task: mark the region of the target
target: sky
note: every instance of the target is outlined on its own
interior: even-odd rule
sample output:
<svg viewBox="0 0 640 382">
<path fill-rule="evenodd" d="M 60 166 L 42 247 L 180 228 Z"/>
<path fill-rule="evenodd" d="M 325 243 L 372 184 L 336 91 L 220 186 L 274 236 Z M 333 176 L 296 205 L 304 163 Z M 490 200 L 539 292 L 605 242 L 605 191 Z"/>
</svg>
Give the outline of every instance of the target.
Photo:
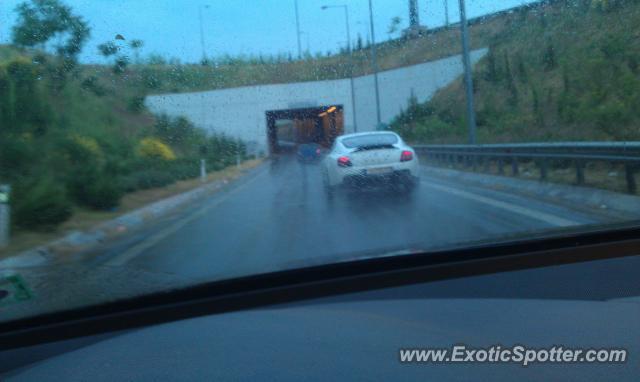
<svg viewBox="0 0 640 382">
<path fill-rule="evenodd" d="M 296 35 L 295 0 L 62 0 L 88 22 L 92 30 L 90 39 L 86 44 L 80 56 L 81 61 L 87 63 L 100 63 L 104 61 L 97 51 L 97 45 L 106 41 L 113 41 L 116 34 L 122 34 L 127 40 L 140 39 L 145 43 L 140 55 L 158 54 L 167 58 L 174 57 L 183 62 L 199 62 L 203 55 L 199 17 L 201 11 L 206 56 L 241 55 L 271 55 L 291 53 L 295 57 L 298 52 Z M 348 5 L 352 42 L 360 35 L 364 41 L 370 39 L 368 0 L 298 0 L 302 51 L 308 49 L 314 54 L 318 52 L 336 51 L 347 43 L 344 10 L 339 8 L 320 10 L 323 5 Z M 408 26 L 408 0 L 372 0 L 376 42 L 389 39 L 387 32 L 391 19 L 397 15 L 402 19 L 401 28 Z M 458 0 L 418 0 L 420 23 L 430 28 L 445 24 L 444 3 L 448 3 L 450 23 L 459 20 Z M 466 0 L 467 14 L 471 18 L 514 7 L 534 0 Z M 11 39 L 11 28 L 16 22 L 15 7 L 24 0 L 0 0 L 0 43 L 9 43 Z"/>
</svg>

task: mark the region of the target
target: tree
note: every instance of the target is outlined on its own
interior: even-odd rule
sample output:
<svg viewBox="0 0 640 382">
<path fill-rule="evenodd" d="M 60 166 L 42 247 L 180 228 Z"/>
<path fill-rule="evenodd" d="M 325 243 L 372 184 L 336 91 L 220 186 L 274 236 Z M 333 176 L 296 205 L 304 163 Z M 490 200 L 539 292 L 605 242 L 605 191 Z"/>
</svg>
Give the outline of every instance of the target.
<svg viewBox="0 0 640 382">
<path fill-rule="evenodd" d="M 119 49 L 113 42 L 109 41 L 102 44 L 98 45 L 98 49 L 101 54 L 107 59 L 111 56 L 116 54 L 119 50 Z"/>
<path fill-rule="evenodd" d="M 125 55 L 116 55 L 120 52 L 120 48 L 114 43 L 110 41 L 98 45 L 98 49 L 103 56 L 107 59 L 112 56 L 116 56 L 114 61 L 113 72 L 117 74 L 120 74 L 124 72 L 129 63 L 129 58 Z"/>
<path fill-rule="evenodd" d="M 362 37 L 359 33 L 357 36 L 356 49 L 354 50 L 358 50 L 358 51 L 363 49 L 363 42 Z"/>
<path fill-rule="evenodd" d="M 135 62 L 137 63 L 141 62 L 139 60 L 139 52 L 144 45 L 143 41 L 139 39 L 132 39 L 129 44 L 131 48 L 134 52 L 135 58 Z"/>
<path fill-rule="evenodd" d="M 117 57 L 114 65 L 113 70 L 114 73 L 119 74 L 124 73 L 125 70 L 129 63 L 129 61 L 128 57 L 124 56 L 121 56 Z"/>
<path fill-rule="evenodd" d="M 58 0 L 33 0 L 19 4 L 16 9 L 18 16 L 17 24 L 12 28 L 12 40 L 14 44 L 23 47 L 34 47 L 39 46 L 45 50 L 47 42 L 60 40 L 65 42 L 55 47 L 56 54 L 68 61 L 74 61 L 90 34 L 90 29 L 85 21 L 79 16 L 73 14 L 71 8 L 63 4 Z"/>
<path fill-rule="evenodd" d="M 389 36 L 389 39 L 391 39 L 393 34 L 395 34 L 399 29 L 400 23 L 401 25 L 402 19 L 398 16 L 396 16 L 392 18 L 387 32 Z"/>
</svg>

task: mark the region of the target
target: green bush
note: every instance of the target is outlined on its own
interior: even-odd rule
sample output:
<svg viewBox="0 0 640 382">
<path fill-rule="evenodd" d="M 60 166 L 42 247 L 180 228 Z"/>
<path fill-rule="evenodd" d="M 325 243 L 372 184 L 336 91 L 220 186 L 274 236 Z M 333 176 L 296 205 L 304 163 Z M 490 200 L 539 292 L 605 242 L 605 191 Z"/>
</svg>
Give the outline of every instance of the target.
<svg viewBox="0 0 640 382">
<path fill-rule="evenodd" d="M 145 97 L 143 96 L 133 96 L 129 101 L 128 106 L 127 106 L 129 111 L 135 113 L 140 113 L 144 108 L 144 101 Z"/>
<path fill-rule="evenodd" d="M 40 178 L 31 180 L 21 184 L 17 184 L 13 192 L 12 215 L 12 219 L 16 227 L 30 229 L 49 229 L 66 220 L 72 215 L 72 205 L 67 195 L 64 185 L 50 177 L 45 176 Z"/>
<path fill-rule="evenodd" d="M 601 104 L 592 111 L 593 118 L 597 126 L 603 131 L 609 134 L 615 139 L 624 139 L 624 133 L 620 131 L 620 125 L 626 125 L 632 117 L 632 111 L 621 102 L 617 100 L 612 100 Z"/>
<path fill-rule="evenodd" d="M 156 169 L 151 169 L 149 170 L 144 170 L 135 172 L 129 175 L 124 179 L 123 184 L 124 189 L 129 192 L 165 186 L 174 182 L 175 180 L 170 172 Z"/>
<path fill-rule="evenodd" d="M 200 166 L 199 159 L 193 158 L 194 159 L 186 158 L 181 160 L 176 163 L 172 163 L 172 165 L 165 170 L 170 173 L 174 179 L 178 180 L 182 180 L 191 179 L 199 176 Z"/>
<path fill-rule="evenodd" d="M 112 209 L 117 206 L 124 192 L 121 183 L 118 178 L 108 174 L 99 167 L 88 164 L 85 166 L 78 166 L 69 172 L 67 180 L 67 186 L 73 198 L 78 204 L 95 209 L 104 210 Z"/>
<path fill-rule="evenodd" d="M 100 210 L 109 210 L 117 207 L 124 192 L 118 179 L 104 176 L 99 176 L 96 181 L 86 186 L 84 194 L 84 204 L 92 208 Z"/>
<path fill-rule="evenodd" d="M 34 146 L 26 139 L 13 137 L 5 135 L 6 136 L 0 138 L 0 178 L 9 179 L 16 179 L 24 176 L 24 172 L 32 165 Z"/>
</svg>

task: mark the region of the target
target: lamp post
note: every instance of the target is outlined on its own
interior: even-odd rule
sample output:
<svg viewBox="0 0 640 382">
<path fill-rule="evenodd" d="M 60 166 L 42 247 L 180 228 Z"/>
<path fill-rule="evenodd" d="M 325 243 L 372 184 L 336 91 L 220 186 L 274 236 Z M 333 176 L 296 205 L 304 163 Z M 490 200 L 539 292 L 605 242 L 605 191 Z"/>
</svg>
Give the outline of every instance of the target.
<svg viewBox="0 0 640 382">
<path fill-rule="evenodd" d="M 296 23 L 296 35 L 297 39 L 298 55 L 299 60 L 302 56 L 302 52 L 300 34 L 301 36 L 299 17 L 298 4 L 297 0 L 294 0 L 295 13 Z"/>
<path fill-rule="evenodd" d="M 449 27 L 449 15 L 448 4 L 448 0 L 444 0 L 444 4 L 445 22 L 445 26 L 448 27 Z"/>
<path fill-rule="evenodd" d="M 350 34 L 349 12 L 347 5 L 326 5 L 321 7 L 322 11 L 331 8 L 343 8 L 344 10 L 346 27 L 347 47 L 349 55 L 350 62 L 349 69 L 350 82 L 351 100 L 352 107 L 353 125 L 354 132 L 358 132 L 357 125 L 356 110 L 355 93 L 353 73 L 354 60 L 353 59 L 353 52 Z"/>
<path fill-rule="evenodd" d="M 376 129 L 380 129 L 379 128 L 381 124 L 380 101 L 379 93 L 378 74 L 376 45 L 374 28 L 373 13 L 372 0 L 369 0 L 369 13 L 370 19 L 371 41 L 372 66 L 373 68 L 375 93 L 376 107 L 376 114 L 377 124 Z"/>
<path fill-rule="evenodd" d="M 198 9 L 199 13 L 200 35 L 202 54 L 203 60 L 204 62 L 207 58 L 205 46 L 204 32 L 203 21 L 203 9 L 205 9 L 209 8 L 209 5 L 200 5 Z"/>
</svg>

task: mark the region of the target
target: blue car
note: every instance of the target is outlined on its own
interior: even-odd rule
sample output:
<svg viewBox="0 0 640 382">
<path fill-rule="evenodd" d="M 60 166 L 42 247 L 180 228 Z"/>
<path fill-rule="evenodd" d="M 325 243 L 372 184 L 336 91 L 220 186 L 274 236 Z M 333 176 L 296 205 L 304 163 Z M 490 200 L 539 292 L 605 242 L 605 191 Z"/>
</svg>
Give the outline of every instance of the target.
<svg viewBox="0 0 640 382">
<path fill-rule="evenodd" d="M 323 151 L 321 146 L 316 143 L 307 143 L 305 144 L 299 144 L 297 152 L 297 157 L 300 162 L 308 163 L 317 162 L 320 158 Z"/>
</svg>

